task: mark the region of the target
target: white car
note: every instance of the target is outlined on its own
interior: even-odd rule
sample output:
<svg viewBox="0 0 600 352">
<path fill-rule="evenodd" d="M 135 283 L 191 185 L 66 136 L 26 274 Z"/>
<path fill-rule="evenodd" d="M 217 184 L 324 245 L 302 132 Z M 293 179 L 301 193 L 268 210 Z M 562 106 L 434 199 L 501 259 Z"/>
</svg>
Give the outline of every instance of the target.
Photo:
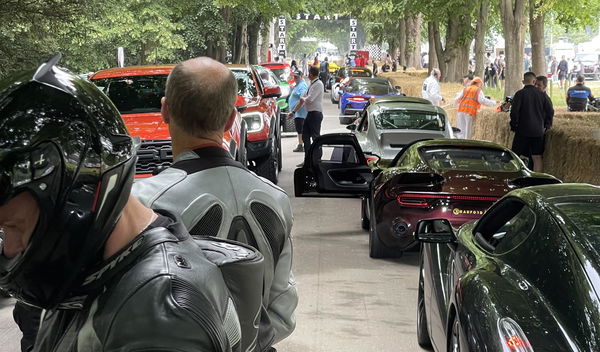
<svg viewBox="0 0 600 352">
<path fill-rule="evenodd" d="M 352 124 L 347 127 L 356 137 L 363 151 L 367 154 L 375 156 L 379 159 L 389 163 L 403 147 L 414 141 L 423 139 L 454 138 L 454 133 L 461 131 L 451 126 L 446 114 L 442 108 L 433 105 L 427 100 L 420 98 L 393 96 L 373 99 L 367 107 L 358 115 L 358 119 Z"/>
</svg>

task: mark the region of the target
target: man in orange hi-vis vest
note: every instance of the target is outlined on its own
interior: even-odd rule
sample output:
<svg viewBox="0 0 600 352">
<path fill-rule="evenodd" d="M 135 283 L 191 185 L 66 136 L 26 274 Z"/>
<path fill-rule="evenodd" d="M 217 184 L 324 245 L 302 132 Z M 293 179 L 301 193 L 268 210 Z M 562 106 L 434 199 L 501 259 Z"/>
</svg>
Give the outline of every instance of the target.
<svg viewBox="0 0 600 352">
<path fill-rule="evenodd" d="M 462 92 L 455 99 L 455 104 L 457 107 L 457 126 L 462 132 L 457 133 L 457 137 L 467 139 L 471 138 L 473 130 L 472 126 L 474 117 L 476 116 L 481 104 L 489 106 L 493 106 L 500 103 L 486 98 L 481 87 L 483 83 L 482 79 L 479 77 L 475 77 L 471 82 L 471 84 L 464 88 Z"/>
</svg>

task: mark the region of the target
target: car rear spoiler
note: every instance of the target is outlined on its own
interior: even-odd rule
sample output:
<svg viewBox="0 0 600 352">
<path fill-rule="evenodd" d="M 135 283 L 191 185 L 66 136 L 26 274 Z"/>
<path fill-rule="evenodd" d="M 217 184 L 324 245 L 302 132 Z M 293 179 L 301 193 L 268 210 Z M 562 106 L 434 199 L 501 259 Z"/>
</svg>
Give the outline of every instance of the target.
<svg viewBox="0 0 600 352">
<path fill-rule="evenodd" d="M 512 180 L 508 183 L 515 186 L 520 188 L 541 185 L 545 185 L 562 183 L 562 181 L 552 176 L 548 175 L 544 175 L 542 176 L 532 176 L 520 177 Z"/>
</svg>

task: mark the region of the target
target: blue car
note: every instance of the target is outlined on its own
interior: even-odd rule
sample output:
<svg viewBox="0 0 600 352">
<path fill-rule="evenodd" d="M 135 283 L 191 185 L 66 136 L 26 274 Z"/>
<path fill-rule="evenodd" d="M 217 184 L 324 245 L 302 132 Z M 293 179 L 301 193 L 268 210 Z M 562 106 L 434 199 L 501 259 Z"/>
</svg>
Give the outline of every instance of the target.
<svg viewBox="0 0 600 352">
<path fill-rule="evenodd" d="M 400 91 L 400 87 L 393 87 L 389 81 L 385 79 L 375 78 L 353 78 L 345 88 L 338 93 L 341 95 L 339 102 L 340 112 L 339 119 L 341 124 L 349 124 L 356 120 L 355 114 L 362 111 L 367 105 L 370 99 L 379 97 L 403 95 Z"/>
</svg>

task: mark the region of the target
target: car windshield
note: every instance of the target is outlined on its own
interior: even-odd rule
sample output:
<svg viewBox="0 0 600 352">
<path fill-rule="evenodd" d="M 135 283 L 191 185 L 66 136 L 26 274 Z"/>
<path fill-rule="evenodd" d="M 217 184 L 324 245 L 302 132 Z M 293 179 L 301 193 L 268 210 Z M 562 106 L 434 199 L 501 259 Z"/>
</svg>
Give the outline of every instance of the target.
<svg viewBox="0 0 600 352">
<path fill-rule="evenodd" d="M 580 230 L 588 234 L 596 245 L 595 248 L 600 248 L 600 202 L 597 200 L 593 202 L 562 203 L 556 205 Z"/>
<path fill-rule="evenodd" d="M 237 81 L 238 87 L 238 95 L 247 98 L 252 98 L 257 96 L 256 88 L 250 72 L 245 70 L 232 70 L 232 72 Z"/>
<path fill-rule="evenodd" d="M 354 80 L 350 85 L 347 90 L 347 92 L 352 93 L 357 93 L 367 95 L 384 95 L 388 94 L 393 93 L 393 88 L 386 82 L 369 82 Z"/>
<path fill-rule="evenodd" d="M 352 77 L 371 77 L 372 75 L 370 71 L 363 69 L 350 69 L 349 72 L 349 76 Z"/>
<path fill-rule="evenodd" d="M 137 76 L 119 77 L 99 79 L 93 79 L 92 82 L 111 99 L 121 114 L 146 113 L 160 112 L 161 106 L 160 100 L 164 95 L 167 76 L 165 73 L 161 75 L 153 75 Z"/>
<path fill-rule="evenodd" d="M 458 146 L 424 146 L 418 149 L 423 159 L 431 168 L 438 169 L 448 169 L 468 171 L 486 171 L 509 172 L 519 171 L 520 167 L 519 162 L 507 151 L 499 149 L 478 147 Z"/>
<path fill-rule="evenodd" d="M 290 78 L 291 70 L 287 67 L 284 68 L 270 68 L 271 71 L 282 81 L 288 81 Z"/>
<path fill-rule="evenodd" d="M 393 110 L 386 110 L 384 111 L 373 113 L 374 122 L 377 129 L 412 129 L 432 131 L 445 131 L 446 119 L 443 114 L 419 111 Z"/>
</svg>

